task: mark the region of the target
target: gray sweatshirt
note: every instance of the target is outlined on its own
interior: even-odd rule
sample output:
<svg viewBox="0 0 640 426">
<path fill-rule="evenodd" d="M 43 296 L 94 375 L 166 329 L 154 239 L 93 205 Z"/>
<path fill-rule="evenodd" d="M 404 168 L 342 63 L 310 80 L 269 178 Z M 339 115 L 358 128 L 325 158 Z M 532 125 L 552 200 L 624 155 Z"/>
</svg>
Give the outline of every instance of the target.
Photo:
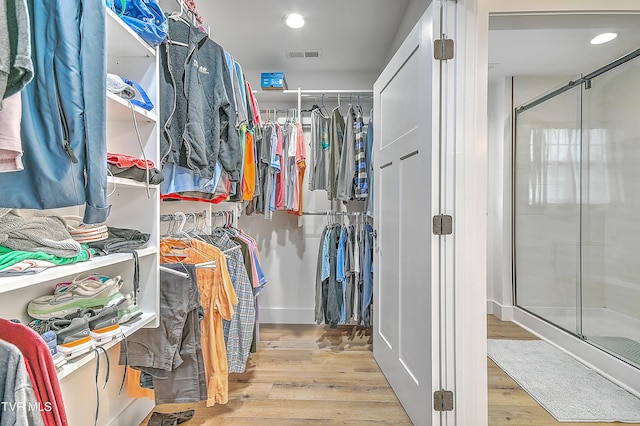
<svg viewBox="0 0 640 426">
<path fill-rule="evenodd" d="M 355 115 L 354 108 L 350 106 L 345 119 L 345 132 L 340 161 L 340 167 L 338 172 L 337 185 L 337 199 L 344 201 L 348 201 L 353 199 L 355 194 L 354 184 L 355 170 Z"/>
<path fill-rule="evenodd" d="M 21 425 L 38 426 L 45 424 L 40 410 L 48 408 L 39 404 L 36 398 L 32 383 L 27 371 L 23 355 L 17 347 L 7 342 L 0 340 L 0 402 L 0 426 L 8 426 Z"/>
</svg>

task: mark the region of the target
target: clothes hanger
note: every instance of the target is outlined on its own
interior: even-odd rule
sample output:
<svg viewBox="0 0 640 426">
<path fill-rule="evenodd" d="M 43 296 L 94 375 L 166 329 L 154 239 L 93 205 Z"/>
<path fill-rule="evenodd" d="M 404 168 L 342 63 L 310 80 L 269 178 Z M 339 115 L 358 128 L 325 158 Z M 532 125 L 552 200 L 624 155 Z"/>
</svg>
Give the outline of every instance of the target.
<svg viewBox="0 0 640 426">
<path fill-rule="evenodd" d="M 180 221 L 178 228 L 175 232 L 172 237 L 179 236 L 186 237 L 190 243 L 194 239 L 187 233 L 183 229 L 186 222 L 186 214 L 182 212 L 176 212 L 175 215 Z M 197 268 L 217 268 L 217 263 L 215 259 L 210 261 L 203 262 L 193 265 Z M 183 258 L 188 257 L 188 253 L 172 253 L 163 253 L 164 257 L 169 257 L 176 258 L 177 262 L 175 263 L 182 263 L 180 259 Z M 204 253 L 202 253 L 195 247 L 191 245 L 187 245 L 186 250 L 192 250 L 206 258 L 206 256 Z"/>
<path fill-rule="evenodd" d="M 206 242 L 198 233 L 197 222 L 198 224 L 198 214 L 194 212 L 191 212 L 187 214 L 193 217 L 193 226 L 191 230 L 186 233 L 192 237 L 192 238 L 197 239 L 201 241 Z"/>
<path fill-rule="evenodd" d="M 325 94 L 322 94 L 321 107 L 324 111 L 324 113 L 327 117 L 329 114 L 324 103 Z"/>
<path fill-rule="evenodd" d="M 341 97 L 339 92 L 337 95 L 337 105 L 333 110 L 332 112 L 335 112 L 336 110 L 341 113 L 340 109 L 341 105 Z"/>
<path fill-rule="evenodd" d="M 173 20 L 182 22 L 189 26 L 194 26 L 192 21 L 195 19 L 188 20 L 186 14 L 188 11 L 188 9 L 185 9 L 185 5 L 183 0 L 179 2 L 180 4 L 180 12 L 175 11 L 168 15 L 168 18 Z M 188 44 L 183 43 L 174 41 L 167 38 L 167 41 L 171 44 L 179 45 L 188 47 Z"/>
</svg>

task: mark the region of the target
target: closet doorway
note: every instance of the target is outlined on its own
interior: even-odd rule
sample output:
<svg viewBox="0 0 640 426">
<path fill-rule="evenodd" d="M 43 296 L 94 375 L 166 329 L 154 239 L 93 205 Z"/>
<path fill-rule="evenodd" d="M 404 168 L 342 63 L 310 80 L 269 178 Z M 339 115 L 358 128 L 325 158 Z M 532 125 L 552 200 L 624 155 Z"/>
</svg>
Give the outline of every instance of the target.
<svg viewBox="0 0 640 426">
<path fill-rule="evenodd" d="M 523 156 L 521 140 L 512 152 L 512 112 L 514 108 L 625 55 L 638 47 L 638 5 L 628 1 L 612 2 L 596 1 L 586 5 L 570 1 L 523 6 L 506 5 L 498 1 L 486 1 L 488 28 L 489 111 L 488 134 L 488 288 L 489 312 L 504 320 L 511 320 L 560 346 L 607 375 L 638 391 L 638 370 L 571 335 L 582 326 L 584 308 L 604 307 L 615 303 L 616 289 L 606 284 L 603 275 L 594 278 L 594 273 L 606 260 L 606 244 L 597 244 L 597 239 L 606 240 L 606 233 L 613 230 L 614 221 L 591 221 L 589 227 L 595 234 L 581 236 L 592 247 L 580 247 L 579 220 L 569 220 L 570 215 L 580 210 L 579 201 L 572 209 L 566 198 L 567 191 L 573 184 L 565 166 L 572 162 L 570 145 L 546 147 L 547 157 L 564 149 L 564 161 L 555 160 L 538 168 L 547 185 L 539 186 L 532 181 L 523 181 L 527 154 L 536 155 L 531 149 Z M 618 32 L 618 39 L 606 45 L 590 45 L 589 40 L 600 32 Z M 550 114 L 553 132 L 566 132 L 568 119 Z M 572 229 L 576 238 L 572 244 L 558 244 Z M 579 129 L 586 116 L 574 114 L 574 129 Z M 581 266 L 579 260 L 582 248 L 584 255 L 590 256 L 589 264 Z M 574 176 L 588 176 L 589 171 L 578 167 Z M 568 102 L 574 109 L 581 101 L 575 97 Z M 600 127 L 605 128 L 606 114 L 600 114 Z M 590 286 L 582 287 L 579 280 L 589 278 Z M 539 225 L 524 225 L 523 219 L 532 220 Z M 562 271 L 564 276 L 548 274 L 552 271 Z M 628 291 L 625 298 L 629 301 L 634 291 Z M 583 150 L 581 154 L 589 156 L 594 153 Z M 512 185 L 512 172 L 516 177 L 516 184 Z M 582 192 L 574 201 L 589 194 Z M 526 143 L 533 149 L 532 138 Z M 560 173 L 566 176 L 560 183 Z M 528 192 L 527 187 L 538 188 Z"/>
</svg>

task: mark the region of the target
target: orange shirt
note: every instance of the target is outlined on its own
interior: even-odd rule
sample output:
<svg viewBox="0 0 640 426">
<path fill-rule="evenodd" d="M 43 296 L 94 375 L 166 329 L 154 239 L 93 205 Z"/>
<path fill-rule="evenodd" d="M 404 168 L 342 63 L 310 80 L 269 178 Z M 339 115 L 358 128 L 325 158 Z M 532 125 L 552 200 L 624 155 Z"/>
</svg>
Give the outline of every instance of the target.
<svg viewBox="0 0 640 426">
<path fill-rule="evenodd" d="M 196 239 L 190 241 L 168 238 L 160 241 L 161 263 L 174 263 L 197 264 L 216 260 L 216 267 L 197 267 L 196 272 L 201 304 L 204 310 L 204 318 L 201 324 L 201 342 L 207 382 L 207 389 L 208 397 L 206 405 L 211 406 L 217 403 L 224 404 L 228 403 L 228 371 L 222 319 L 231 320 L 234 312 L 234 307 L 238 302 L 229 274 L 224 253 L 215 246 Z M 181 252 L 182 256 L 170 255 Z"/>
<path fill-rule="evenodd" d="M 245 140 L 244 171 L 242 179 L 242 200 L 252 200 L 254 195 L 255 187 L 255 174 L 256 170 L 254 150 L 254 135 L 253 131 L 245 131 Z"/>
</svg>

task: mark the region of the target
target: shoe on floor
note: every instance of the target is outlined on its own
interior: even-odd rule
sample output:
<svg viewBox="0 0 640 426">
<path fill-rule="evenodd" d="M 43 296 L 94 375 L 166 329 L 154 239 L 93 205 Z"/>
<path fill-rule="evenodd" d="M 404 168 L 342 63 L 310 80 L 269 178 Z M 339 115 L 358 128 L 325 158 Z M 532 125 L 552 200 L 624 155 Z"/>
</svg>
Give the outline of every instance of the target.
<svg viewBox="0 0 640 426">
<path fill-rule="evenodd" d="M 123 282 L 120 276 L 104 279 L 98 278 L 94 275 L 87 277 L 74 280 L 71 285 L 67 286 L 64 290 L 52 295 L 41 296 L 31 301 L 28 306 L 27 311 L 30 316 L 34 318 L 44 320 L 56 317 L 63 317 L 83 309 L 98 309 L 108 305 L 112 300 L 120 295 L 119 291 Z"/>
<path fill-rule="evenodd" d="M 167 413 L 153 412 L 147 426 L 172 426 L 183 423 L 193 418 L 195 411 L 194 409 L 184 411 L 171 413 Z"/>
</svg>

